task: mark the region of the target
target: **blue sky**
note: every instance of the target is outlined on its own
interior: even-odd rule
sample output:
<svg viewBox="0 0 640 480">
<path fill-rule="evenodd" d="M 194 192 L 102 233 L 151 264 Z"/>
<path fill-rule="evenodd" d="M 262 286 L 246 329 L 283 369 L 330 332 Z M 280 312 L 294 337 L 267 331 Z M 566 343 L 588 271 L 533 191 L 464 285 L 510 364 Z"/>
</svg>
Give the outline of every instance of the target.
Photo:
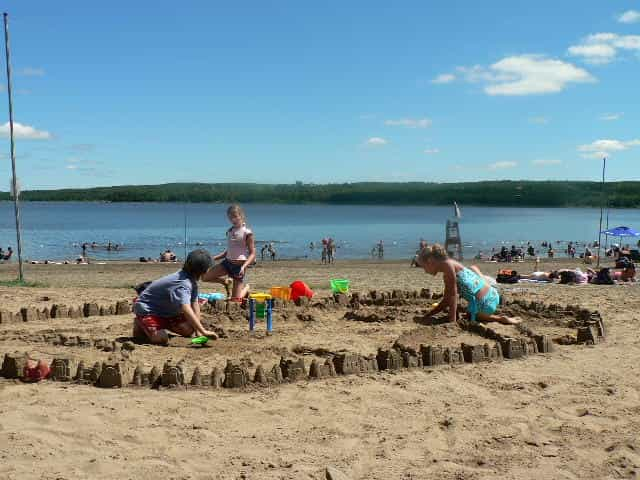
<svg viewBox="0 0 640 480">
<path fill-rule="evenodd" d="M 215 182 L 244 181 L 262 182 L 425 181 L 471 181 L 485 179 L 598 179 L 601 155 L 608 155 L 608 179 L 640 179 L 640 103 L 637 85 L 640 71 L 640 1 L 440 1 L 212 2 L 208 1 L 156 2 L 18 1 L 3 2 L 10 16 L 17 150 L 18 174 L 23 189 L 192 181 Z M 10 173 L 6 124 L 0 128 L 0 172 L 8 188 Z M 1 75 L 3 110 L 0 124 L 7 122 L 6 81 Z"/>
</svg>

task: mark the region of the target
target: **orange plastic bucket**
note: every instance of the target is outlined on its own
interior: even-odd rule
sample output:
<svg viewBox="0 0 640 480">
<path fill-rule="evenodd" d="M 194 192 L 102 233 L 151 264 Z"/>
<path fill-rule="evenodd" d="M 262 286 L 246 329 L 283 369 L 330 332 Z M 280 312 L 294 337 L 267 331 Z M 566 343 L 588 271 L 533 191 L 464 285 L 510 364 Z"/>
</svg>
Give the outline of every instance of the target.
<svg viewBox="0 0 640 480">
<path fill-rule="evenodd" d="M 277 298 L 282 300 L 285 301 L 289 301 L 291 298 L 291 289 L 290 287 L 282 286 L 278 286 L 274 287 L 271 287 L 271 295 L 273 298 Z"/>
</svg>

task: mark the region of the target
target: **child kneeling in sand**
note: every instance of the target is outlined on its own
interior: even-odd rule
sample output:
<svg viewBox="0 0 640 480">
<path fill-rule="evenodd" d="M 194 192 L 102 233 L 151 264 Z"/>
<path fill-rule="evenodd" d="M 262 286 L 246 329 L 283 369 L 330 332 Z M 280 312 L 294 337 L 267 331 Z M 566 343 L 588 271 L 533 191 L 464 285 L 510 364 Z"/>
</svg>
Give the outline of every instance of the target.
<svg viewBox="0 0 640 480">
<path fill-rule="evenodd" d="M 205 329 L 201 322 L 198 300 L 198 281 L 214 263 L 211 256 L 204 248 L 190 252 L 184 264 L 182 270 L 158 279 L 147 286 L 140 294 L 134 304 L 135 317 L 133 332 L 134 337 L 156 344 L 167 345 L 169 338 L 168 331 L 183 336 L 188 337 L 194 334 L 216 338 L 216 333 Z"/>
<path fill-rule="evenodd" d="M 445 288 L 443 299 L 426 316 L 431 316 L 448 308 L 450 321 L 457 321 L 457 302 L 458 292 L 468 303 L 468 313 L 470 321 L 490 322 L 494 321 L 506 324 L 515 324 L 521 322 L 517 319 L 495 314 L 500 298 L 496 288 L 489 284 L 487 280 L 477 267 L 466 268 L 460 263 L 448 257 L 447 253 L 441 245 L 436 244 L 422 248 L 417 257 L 417 263 L 427 273 L 434 275 L 442 272 Z"/>
</svg>

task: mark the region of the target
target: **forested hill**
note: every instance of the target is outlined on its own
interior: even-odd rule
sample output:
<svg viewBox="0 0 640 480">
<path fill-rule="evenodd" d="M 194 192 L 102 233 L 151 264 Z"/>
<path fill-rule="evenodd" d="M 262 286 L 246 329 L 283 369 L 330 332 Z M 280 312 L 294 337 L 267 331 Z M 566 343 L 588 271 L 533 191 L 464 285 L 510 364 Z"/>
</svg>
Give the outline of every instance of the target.
<svg viewBox="0 0 640 480">
<path fill-rule="evenodd" d="M 368 182 L 320 185 L 299 183 L 282 185 L 264 184 L 234 184 L 174 183 L 159 185 L 118 186 L 81 189 L 38 190 L 22 191 L 21 196 L 22 201 L 93 201 L 126 202 L 234 202 L 359 204 L 406 205 L 448 205 L 454 201 L 464 205 L 501 206 L 579 207 L 586 206 L 596 207 L 602 204 L 601 184 L 597 182 L 565 181 L 488 181 L 467 183 L 378 183 Z M 629 182 L 610 182 L 605 184 L 605 194 L 609 207 L 640 208 L 640 181 Z M 0 200 L 10 200 L 9 193 L 0 193 Z"/>
</svg>

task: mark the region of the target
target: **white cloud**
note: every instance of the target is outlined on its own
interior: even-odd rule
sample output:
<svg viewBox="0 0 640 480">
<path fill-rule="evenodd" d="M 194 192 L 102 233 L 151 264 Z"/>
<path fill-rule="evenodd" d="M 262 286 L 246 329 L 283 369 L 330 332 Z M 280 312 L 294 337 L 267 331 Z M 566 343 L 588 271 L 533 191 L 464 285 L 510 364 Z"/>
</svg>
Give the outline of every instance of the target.
<svg viewBox="0 0 640 480">
<path fill-rule="evenodd" d="M 19 122 L 14 122 L 14 135 L 16 139 L 48 140 L 52 138 L 51 132 L 38 130 L 31 126 L 18 123 Z M 0 126 L 0 137 L 8 138 L 10 134 L 10 127 L 9 122 L 7 122 Z"/>
<path fill-rule="evenodd" d="M 606 64 L 615 60 L 620 50 L 635 51 L 640 52 L 640 35 L 620 35 L 613 33 L 606 32 L 593 34 L 584 38 L 580 44 L 569 47 L 568 52 L 569 55 L 582 58 L 585 62 L 593 64 Z"/>
<path fill-rule="evenodd" d="M 456 67 L 457 77 L 469 83 L 479 83 L 484 84 L 484 92 L 489 95 L 520 96 L 527 95 L 557 93 L 565 89 L 570 83 L 582 83 L 595 82 L 596 80 L 589 72 L 570 63 L 538 55 L 521 55 L 507 57 L 487 67 L 480 65 L 476 65 L 468 67 Z"/>
<path fill-rule="evenodd" d="M 619 120 L 623 115 L 623 113 L 608 113 L 600 116 L 600 120 L 607 121 L 612 121 Z"/>
<path fill-rule="evenodd" d="M 592 64 L 605 64 L 611 62 L 615 57 L 617 52 L 615 48 L 609 44 L 599 43 L 595 44 L 585 44 L 569 47 L 568 50 L 569 55 L 574 56 L 583 57 L 584 60 Z"/>
<path fill-rule="evenodd" d="M 623 23 L 635 23 L 640 21 L 640 12 L 638 11 L 632 10 L 628 10 L 622 14 L 617 18 L 618 22 Z"/>
<path fill-rule="evenodd" d="M 367 139 L 365 143 L 366 145 L 371 146 L 383 146 L 385 145 L 389 142 L 383 138 L 377 137 L 372 137 L 368 139 Z"/>
<path fill-rule="evenodd" d="M 437 84 L 445 84 L 450 83 L 456 80 L 456 75 L 452 74 L 440 74 L 432 80 L 432 83 Z"/>
<path fill-rule="evenodd" d="M 489 169 L 494 170 L 498 169 L 502 169 L 513 168 L 517 166 L 517 162 L 511 161 L 498 161 L 500 162 L 496 162 L 489 165 Z"/>
<path fill-rule="evenodd" d="M 635 139 L 627 141 L 614 140 L 610 139 L 602 139 L 594 141 L 590 144 L 586 144 L 578 146 L 578 150 L 583 158 L 596 158 L 596 159 L 610 156 L 612 153 L 626 150 L 635 147 L 640 146 L 640 139 Z"/>
<path fill-rule="evenodd" d="M 429 149 L 425 149 L 424 152 L 426 154 L 436 154 L 440 152 L 441 151 L 437 148 L 431 148 Z"/>
<path fill-rule="evenodd" d="M 72 170 L 76 170 L 78 167 L 78 165 L 74 164 L 68 164 L 67 166 L 66 164 L 66 169 Z"/>
<path fill-rule="evenodd" d="M 562 162 L 561 160 L 553 159 L 536 159 L 531 162 L 533 166 L 538 166 L 542 167 L 547 166 L 552 166 L 561 164 Z"/>
<path fill-rule="evenodd" d="M 21 76 L 37 76 L 41 77 L 45 75 L 45 73 L 44 69 L 40 68 L 28 67 L 23 67 L 25 68 L 18 69 L 16 73 Z"/>
<path fill-rule="evenodd" d="M 545 125 L 549 123 L 550 121 L 551 120 L 547 117 L 541 116 L 538 116 L 534 117 L 530 117 L 529 120 L 530 123 L 540 125 Z"/>
<path fill-rule="evenodd" d="M 427 118 L 418 119 L 404 118 L 403 119 L 391 120 L 387 120 L 383 123 L 388 126 L 401 126 L 411 128 L 429 128 L 432 124 L 432 120 Z"/>
<path fill-rule="evenodd" d="M 456 71 L 467 83 L 492 82 L 506 81 L 513 78 L 510 76 L 505 76 L 489 70 L 483 66 L 479 65 L 475 65 L 470 67 L 466 67 L 462 66 L 456 67 Z"/>
<path fill-rule="evenodd" d="M 539 56 L 524 55 L 504 58 L 490 67 L 496 76 L 494 83 L 485 87 L 485 92 L 490 95 L 505 95 L 509 96 L 556 93 L 565 89 L 568 84 L 592 82 L 596 80 L 586 71 L 569 63 Z"/>
</svg>

